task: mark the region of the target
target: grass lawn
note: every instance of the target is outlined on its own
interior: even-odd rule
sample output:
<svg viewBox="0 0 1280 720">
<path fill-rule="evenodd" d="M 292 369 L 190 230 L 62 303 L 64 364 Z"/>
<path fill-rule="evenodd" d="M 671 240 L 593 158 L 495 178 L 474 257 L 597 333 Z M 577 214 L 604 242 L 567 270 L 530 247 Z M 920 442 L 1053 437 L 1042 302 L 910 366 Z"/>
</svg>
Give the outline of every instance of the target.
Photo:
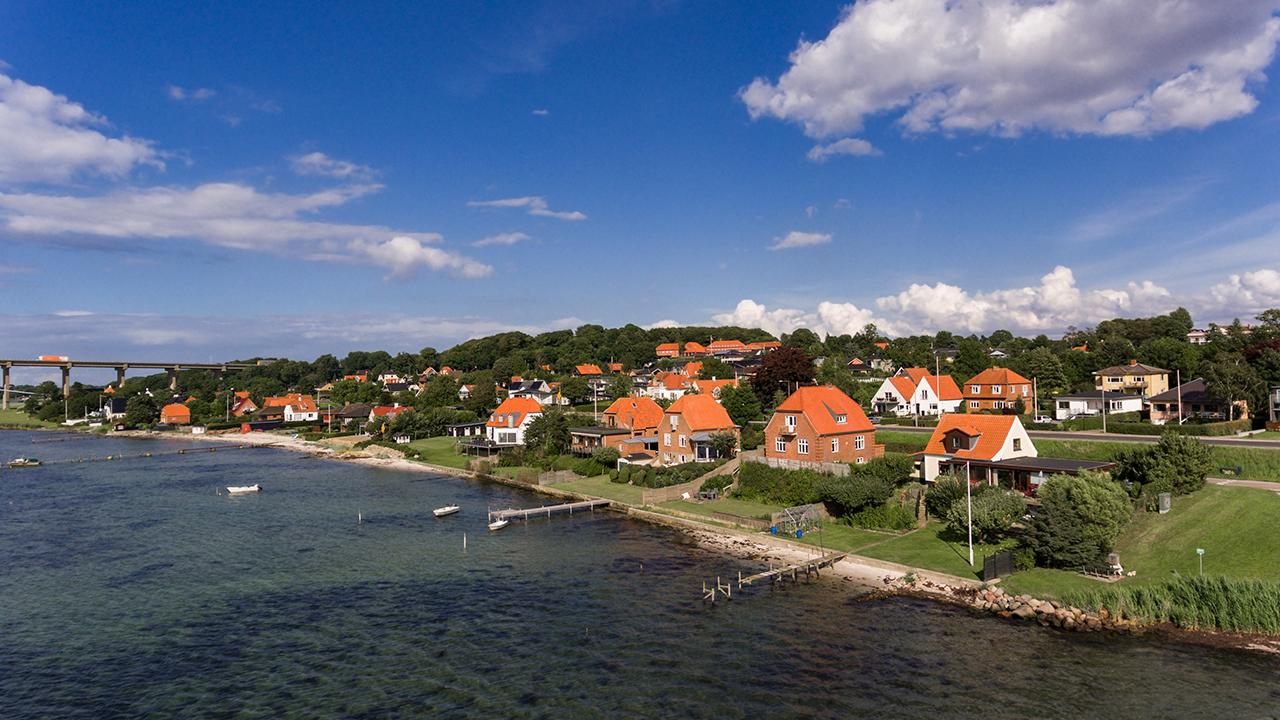
<svg viewBox="0 0 1280 720">
<path fill-rule="evenodd" d="M 555 489 L 565 490 L 608 499 L 634 505 L 638 505 L 642 502 L 643 488 L 622 483 L 615 483 L 611 482 L 608 475 L 603 474 L 599 476 L 554 484 Z"/>
<path fill-rule="evenodd" d="M 25 412 L 20 409 L 12 409 L 8 410 L 0 410 L 0 427 L 45 428 L 55 428 L 60 427 L 60 423 L 47 422 L 43 422 L 30 418 Z"/>
<path fill-rule="evenodd" d="M 898 535 L 887 532 L 880 532 L 833 523 L 827 523 L 820 533 L 806 534 L 796 542 L 819 547 L 829 550 L 853 552 L 874 544 L 895 539 Z"/>
<path fill-rule="evenodd" d="M 668 508 L 688 513 L 711 517 L 714 512 L 723 512 L 746 517 L 762 519 L 782 510 L 782 506 L 730 499 L 724 499 L 706 503 L 696 503 L 678 500 L 660 503 L 659 507 Z"/>
<path fill-rule="evenodd" d="M 420 460 L 433 464 L 460 469 L 466 469 L 469 458 L 464 455 L 456 454 L 453 449 L 456 438 L 446 436 L 441 437 L 418 439 L 408 444 L 421 452 Z"/>
<path fill-rule="evenodd" d="M 1014 546 L 1014 541 L 1006 541 L 997 545 L 974 545 L 974 566 L 968 565 L 968 548 L 966 535 L 949 530 L 941 522 L 930 522 L 923 528 L 912 533 L 894 538 L 857 553 L 864 556 L 968 578 L 981 579 L 983 557 L 999 552 Z"/>
</svg>

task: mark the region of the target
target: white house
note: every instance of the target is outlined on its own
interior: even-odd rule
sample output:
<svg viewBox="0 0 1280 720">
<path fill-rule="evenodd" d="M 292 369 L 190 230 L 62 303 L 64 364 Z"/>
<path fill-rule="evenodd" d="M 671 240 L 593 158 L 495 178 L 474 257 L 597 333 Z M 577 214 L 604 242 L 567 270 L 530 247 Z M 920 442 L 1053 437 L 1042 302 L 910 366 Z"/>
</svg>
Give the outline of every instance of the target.
<svg viewBox="0 0 1280 720">
<path fill-rule="evenodd" d="M 1143 397 L 1110 391 L 1095 390 L 1086 392 L 1055 397 L 1055 419 L 1062 420 L 1077 416 L 1093 416 L 1101 414 L 1105 402 L 1107 414 L 1111 414 L 1142 411 Z"/>
<path fill-rule="evenodd" d="M 557 402 L 558 394 L 545 380 L 535 379 L 523 381 L 513 381 L 508 388 L 508 398 L 528 398 L 533 399 L 541 405 L 549 405 Z"/>
<path fill-rule="evenodd" d="M 533 398 L 508 398 L 494 411 L 486 426 L 486 436 L 493 443 L 503 446 L 520 445 L 524 443 L 525 433 L 529 424 L 536 418 L 542 416 L 542 406 Z"/>
<path fill-rule="evenodd" d="M 936 415 L 959 411 L 963 401 L 962 393 L 950 375 L 935 376 L 920 368 L 905 368 L 883 382 L 873 397 L 871 403 L 874 412 L 904 415 Z"/>
</svg>

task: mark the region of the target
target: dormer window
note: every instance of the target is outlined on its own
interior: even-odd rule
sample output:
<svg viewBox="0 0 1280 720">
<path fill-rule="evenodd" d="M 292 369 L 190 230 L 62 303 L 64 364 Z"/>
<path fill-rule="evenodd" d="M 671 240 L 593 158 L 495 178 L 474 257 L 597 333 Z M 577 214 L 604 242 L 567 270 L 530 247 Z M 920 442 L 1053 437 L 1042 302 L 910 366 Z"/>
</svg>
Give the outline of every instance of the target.
<svg viewBox="0 0 1280 720">
<path fill-rule="evenodd" d="M 840 414 L 836 416 L 836 424 L 847 424 L 847 414 Z"/>
<path fill-rule="evenodd" d="M 785 423 L 788 428 L 793 429 L 796 427 L 797 421 L 797 416 L 787 415 L 785 418 Z"/>
<path fill-rule="evenodd" d="M 971 385 L 970 390 L 971 394 L 980 394 L 980 385 Z"/>
</svg>

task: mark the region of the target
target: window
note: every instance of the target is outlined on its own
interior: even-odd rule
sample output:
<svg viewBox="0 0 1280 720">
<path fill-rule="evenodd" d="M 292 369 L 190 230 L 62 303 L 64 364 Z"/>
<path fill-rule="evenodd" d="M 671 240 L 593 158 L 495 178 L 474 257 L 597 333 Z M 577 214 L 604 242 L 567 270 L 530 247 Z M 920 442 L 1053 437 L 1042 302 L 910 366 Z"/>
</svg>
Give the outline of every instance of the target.
<svg viewBox="0 0 1280 720">
<path fill-rule="evenodd" d="M 679 447 L 683 448 L 687 446 L 686 443 L 686 435 L 679 435 Z"/>
<path fill-rule="evenodd" d="M 785 420 L 786 426 L 790 429 L 795 429 L 797 422 L 797 416 L 791 415 L 786 415 Z"/>
<path fill-rule="evenodd" d="M 1005 406 L 1005 401 L 994 401 L 992 406 L 996 409 L 1003 409 Z"/>
<path fill-rule="evenodd" d="M 1106 382 L 1114 384 L 1118 384 L 1122 383 L 1123 379 L 1122 377 L 1111 376 L 1106 378 Z"/>
<path fill-rule="evenodd" d="M 664 434 L 664 445 L 669 447 L 671 444 L 671 436 L 669 433 L 665 433 L 667 434 Z"/>
<path fill-rule="evenodd" d="M 1013 438 L 1013 451 L 1021 451 L 1021 438 Z"/>
<path fill-rule="evenodd" d="M 1001 393 L 1002 385 L 991 385 L 992 388 L 991 393 L 997 395 Z"/>
<path fill-rule="evenodd" d="M 855 450 L 861 450 L 865 449 L 865 435 L 856 435 L 854 441 L 855 439 L 855 445 L 854 443 Z"/>
<path fill-rule="evenodd" d="M 1022 395 L 1025 396 L 1029 395 L 1029 391 L 1030 387 L 1031 386 L 1023 384 L 1025 385 L 1022 385 Z"/>
<path fill-rule="evenodd" d="M 866 458 L 861 456 L 859 456 L 856 461 L 857 464 L 865 464 L 866 460 Z"/>
<path fill-rule="evenodd" d="M 960 438 L 957 436 L 952 438 L 952 450 L 956 450 L 960 449 Z"/>
<path fill-rule="evenodd" d="M 972 409 L 979 409 L 980 404 L 979 401 L 975 400 L 971 400 L 968 406 Z"/>
<path fill-rule="evenodd" d="M 923 400 L 927 400 L 929 398 L 929 394 L 927 389 L 922 389 L 921 392 L 921 396 Z"/>
<path fill-rule="evenodd" d="M 780 453 L 786 453 L 786 441 L 781 437 L 776 438 L 775 447 L 776 451 Z"/>
<path fill-rule="evenodd" d="M 836 424 L 847 424 L 847 415 L 841 414 L 836 416 Z"/>
<path fill-rule="evenodd" d="M 680 453 L 679 457 L 679 461 L 682 465 L 686 462 L 687 462 L 686 455 Z"/>
<path fill-rule="evenodd" d="M 670 418 L 670 428 L 673 432 L 677 429 L 678 417 L 673 414 Z"/>
<path fill-rule="evenodd" d="M 980 394 L 980 385 L 970 385 L 970 394 Z"/>
<path fill-rule="evenodd" d="M 839 438 L 833 438 L 831 444 L 831 452 L 836 454 L 839 450 Z"/>
<path fill-rule="evenodd" d="M 803 438 L 798 440 L 798 452 L 801 454 L 808 454 L 808 440 Z"/>
</svg>

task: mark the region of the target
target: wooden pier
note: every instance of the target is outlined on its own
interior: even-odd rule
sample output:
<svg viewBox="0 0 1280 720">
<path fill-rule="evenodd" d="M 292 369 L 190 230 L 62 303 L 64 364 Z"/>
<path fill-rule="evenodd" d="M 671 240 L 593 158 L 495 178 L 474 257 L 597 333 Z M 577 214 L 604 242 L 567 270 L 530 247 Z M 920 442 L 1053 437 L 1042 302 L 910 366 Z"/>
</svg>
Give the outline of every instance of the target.
<svg viewBox="0 0 1280 720">
<path fill-rule="evenodd" d="M 512 509 L 489 511 L 492 519 L 500 519 L 504 520 L 517 519 L 527 520 L 532 517 L 549 517 L 554 514 L 565 513 L 572 515 L 574 511 L 588 510 L 593 511 L 599 507 L 606 507 L 612 504 L 612 500 L 598 499 L 597 500 L 585 501 L 535 508 L 523 509 Z"/>
<path fill-rule="evenodd" d="M 260 447 L 255 445 L 220 445 L 207 447 L 189 448 L 175 450 L 125 454 L 117 454 L 101 456 L 88 456 L 42 460 L 39 465 L 48 465 L 105 461 L 116 461 L 128 458 L 147 458 L 171 455 L 193 455 L 201 453 L 232 450 L 253 449 Z M 0 464 L 0 468 L 6 467 Z"/>
<path fill-rule="evenodd" d="M 767 580 L 772 584 L 789 578 L 796 583 L 802 573 L 806 578 L 810 576 L 818 577 L 822 568 L 830 567 L 845 557 L 849 553 L 840 552 L 776 568 L 771 567 L 766 571 L 745 577 L 740 574 L 736 584 L 739 591 L 744 586 L 753 584 L 759 581 Z M 732 600 L 733 581 L 723 582 L 717 577 L 714 587 L 703 583 L 703 600 L 714 603 L 718 594 Z"/>
</svg>

